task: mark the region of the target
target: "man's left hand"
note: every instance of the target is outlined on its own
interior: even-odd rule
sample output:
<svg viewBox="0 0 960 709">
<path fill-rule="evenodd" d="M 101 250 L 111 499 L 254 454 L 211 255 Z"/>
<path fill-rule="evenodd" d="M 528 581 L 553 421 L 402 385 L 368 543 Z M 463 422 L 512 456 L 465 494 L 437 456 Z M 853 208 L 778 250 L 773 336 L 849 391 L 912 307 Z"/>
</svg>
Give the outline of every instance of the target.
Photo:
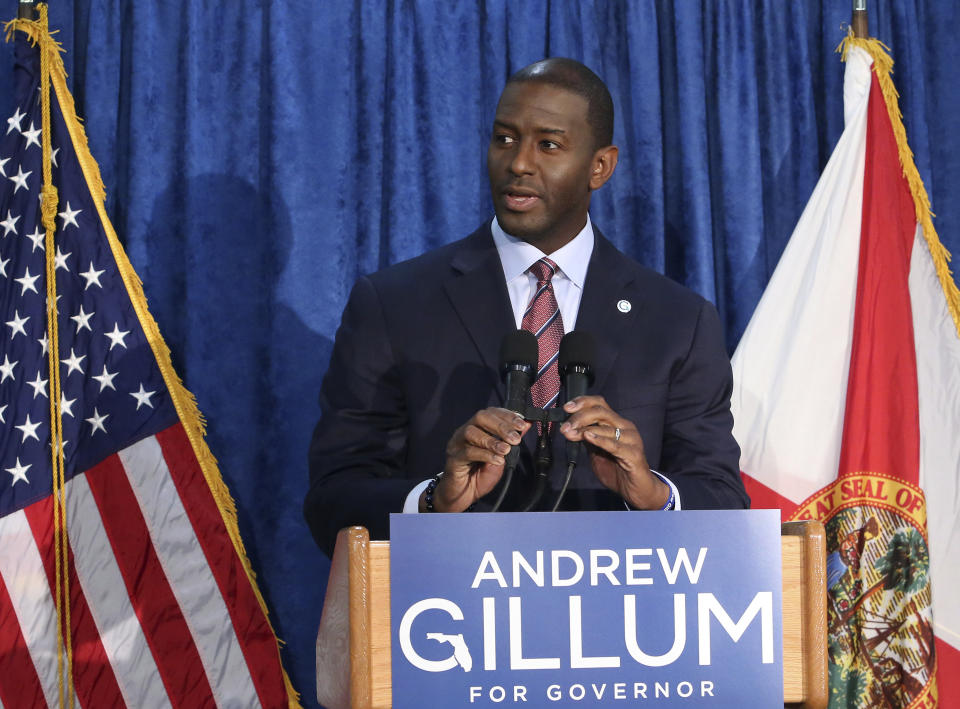
<svg viewBox="0 0 960 709">
<path fill-rule="evenodd" d="M 563 409 L 571 415 L 560 427 L 561 434 L 569 441 L 585 441 L 589 450 L 592 469 L 602 484 L 619 495 L 634 509 L 661 509 L 668 501 L 671 488 L 652 472 L 646 460 L 642 438 L 633 423 L 615 413 L 602 396 L 581 396 L 567 402 Z"/>
</svg>

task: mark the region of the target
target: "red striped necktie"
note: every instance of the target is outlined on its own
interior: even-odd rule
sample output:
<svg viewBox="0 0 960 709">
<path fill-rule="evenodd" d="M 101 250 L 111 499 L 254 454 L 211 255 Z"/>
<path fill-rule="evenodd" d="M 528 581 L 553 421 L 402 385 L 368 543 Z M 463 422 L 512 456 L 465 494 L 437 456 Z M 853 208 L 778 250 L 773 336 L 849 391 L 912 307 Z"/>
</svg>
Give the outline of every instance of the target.
<svg viewBox="0 0 960 709">
<path fill-rule="evenodd" d="M 538 375 L 531 388 L 531 396 L 534 407 L 547 408 L 554 405 L 559 394 L 560 382 L 557 363 L 558 349 L 564 333 L 563 323 L 551 280 L 558 270 L 557 264 L 545 257 L 539 260 L 527 270 L 537 278 L 536 291 L 524 314 L 522 321 L 522 328 L 533 333 L 537 337 L 539 350 Z"/>
</svg>

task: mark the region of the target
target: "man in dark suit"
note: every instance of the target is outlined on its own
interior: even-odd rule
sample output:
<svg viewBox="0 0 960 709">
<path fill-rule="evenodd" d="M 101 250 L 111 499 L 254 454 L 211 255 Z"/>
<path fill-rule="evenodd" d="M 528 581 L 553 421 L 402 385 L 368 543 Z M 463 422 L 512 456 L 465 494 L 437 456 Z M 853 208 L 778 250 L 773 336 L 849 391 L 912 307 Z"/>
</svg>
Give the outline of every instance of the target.
<svg viewBox="0 0 960 709">
<path fill-rule="evenodd" d="M 729 401 L 733 381 L 716 311 L 706 300 L 623 256 L 590 224 L 589 197 L 613 175 L 619 153 L 612 143 L 613 103 L 604 83 L 586 67 L 569 59 L 548 59 L 521 70 L 508 81 L 498 105 L 487 159 L 496 218 L 462 240 L 357 281 L 345 310 L 321 394 L 322 415 L 310 449 L 311 481 L 304 512 L 317 542 L 330 554 L 338 529 L 353 524 L 368 526 L 374 539 L 387 537 L 389 511 L 446 512 L 488 507 L 503 483 L 504 457 L 529 432 L 532 425 L 499 405 L 505 398 L 498 371 L 498 348 L 504 335 L 535 317 L 540 298 L 549 298 L 553 315 L 531 329 L 590 332 L 596 344 L 595 381 L 590 393 L 563 405 L 569 420 L 548 430 L 551 437 L 586 444 L 561 509 L 660 509 L 745 507 L 749 503 L 738 474 L 739 449 L 733 438 Z M 524 509 L 535 486 L 529 435 L 502 509 Z M 552 505 L 563 476 L 559 459 L 536 509 Z"/>
</svg>

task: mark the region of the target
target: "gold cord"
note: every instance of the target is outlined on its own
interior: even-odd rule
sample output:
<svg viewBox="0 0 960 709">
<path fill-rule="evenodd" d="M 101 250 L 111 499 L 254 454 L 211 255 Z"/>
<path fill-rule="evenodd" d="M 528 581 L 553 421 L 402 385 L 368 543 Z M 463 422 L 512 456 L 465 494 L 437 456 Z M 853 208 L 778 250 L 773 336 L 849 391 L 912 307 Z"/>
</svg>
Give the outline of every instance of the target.
<svg viewBox="0 0 960 709">
<path fill-rule="evenodd" d="M 59 63 L 60 46 L 52 37 L 48 27 L 48 8 L 44 2 L 38 5 L 39 19 L 34 21 L 19 19 L 5 24 L 6 40 L 10 40 L 15 29 L 26 33 L 35 46 L 40 44 L 40 83 L 42 167 L 43 183 L 41 189 L 41 218 L 45 232 L 46 312 L 48 351 L 49 393 L 51 432 L 51 453 L 54 549 L 55 555 L 55 604 L 57 615 L 57 656 L 59 703 L 61 708 L 74 706 L 72 637 L 71 628 L 69 571 L 69 542 L 67 528 L 65 473 L 63 446 L 57 303 L 55 245 L 55 221 L 58 205 L 58 193 L 52 182 L 51 122 L 50 105 L 51 66 Z"/>
</svg>

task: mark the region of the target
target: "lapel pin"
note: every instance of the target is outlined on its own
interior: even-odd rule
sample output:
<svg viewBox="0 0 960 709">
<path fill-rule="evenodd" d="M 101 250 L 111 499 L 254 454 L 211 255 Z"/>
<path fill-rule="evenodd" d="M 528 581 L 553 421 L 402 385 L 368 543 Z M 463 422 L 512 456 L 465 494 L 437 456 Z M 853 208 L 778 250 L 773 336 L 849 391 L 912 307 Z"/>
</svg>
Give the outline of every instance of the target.
<svg viewBox="0 0 960 709">
<path fill-rule="evenodd" d="M 627 313 L 631 311 L 632 306 L 629 300 L 623 299 L 618 301 L 617 306 L 618 310 L 622 313 Z"/>
</svg>

